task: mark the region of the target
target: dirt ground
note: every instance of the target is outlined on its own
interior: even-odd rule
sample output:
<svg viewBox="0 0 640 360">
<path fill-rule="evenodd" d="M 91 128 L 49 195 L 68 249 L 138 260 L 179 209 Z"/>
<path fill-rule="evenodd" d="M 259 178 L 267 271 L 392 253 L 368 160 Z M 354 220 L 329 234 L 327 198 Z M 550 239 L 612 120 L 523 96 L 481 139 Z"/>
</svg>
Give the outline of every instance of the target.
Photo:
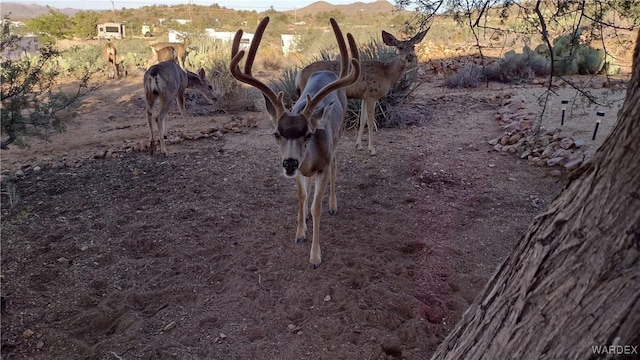
<svg viewBox="0 0 640 360">
<path fill-rule="evenodd" d="M 50 142 L 32 141 L 31 148 L 1 151 L 4 180 L 20 172 L 12 186 L 2 188 L 2 359 L 428 359 L 536 216 L 562 189 L 565 176 L 550 176 L 550 168 L 533 166 L 516 156 L 498 154 L 487 142 L 503 133 L 495 118 L 499 103 L 488 100 L 509 93 L 525 93 L 531 100 L 531 111 L 538 111 L 533 97 L 543 91 L 543 86 L 516 87 L 500 85 L 470 90 L 440 88 L 441 79 L 427 76 L 416 102 L 430 109 L 422 125 L 403 129 L 381 129 L 376 133 L 377 157 L 355 149 L 355 130 L 344 131 L 338 161 L 338 214 L 331 217 L 325 209 L 321 223 L 322 266 L 315 270 L 308 268 L 309 243 L 295 244 L 296 208 L 295 182 L 282 176 L 270 122 L 264 113 L 225 114 L 193 95 L 188 107 L 189 125 L 184 125 L 175 106 L 169 122 L 171 138 L 180 132 L 206 134 L 197 139 L 168 143 L 168 158 L 139 151 L 122 152 L 148 137 L 140 76 L 110 82 L 85 100 L 65 133 L 53 135 Z M 595 149 L 613 125 L 617 109 L 609 110 L 595 141 L 590 138 L 595 120 L 592 109 L 577 109 L 570 130 L 588 141 L 585 146 Z M 558 120 L 558 99 L 548 125 Z"/>
</svg>

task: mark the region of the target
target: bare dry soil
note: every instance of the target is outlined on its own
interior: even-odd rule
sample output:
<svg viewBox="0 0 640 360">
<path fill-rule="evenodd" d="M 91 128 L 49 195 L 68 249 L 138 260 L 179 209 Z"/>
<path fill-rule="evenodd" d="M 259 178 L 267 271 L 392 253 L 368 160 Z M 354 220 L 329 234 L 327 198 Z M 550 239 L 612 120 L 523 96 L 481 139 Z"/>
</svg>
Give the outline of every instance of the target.
<svg viewBox="0 0 640 360">
<path fill-rule="evenodd" d="M 355 150 L 355 130 L 345 129 L 338 158 L 338 215 L 330 216 L 325 208 L 321 224 L 322 265 L 314 271 L 308 267 L 309 243 L 295 244 L 296 200 L 294 181 L 282 177 L 270 122 L 264 113 L 225 114 L 192 94 L 188 105 L 189 125 L 183 123 L 176 108 L 171 114 L 169 156 L 165 158 L 137 150 L 136 144 L 148 137 L 140 77 L 131 76 L 108 84 L 84 100 L 67 132 L 52 136 L 51 142 L 32 141 L 32 147 L 1 152 L 5 183 L 2 196 L 2 359 L 426 359 L 430 356 L 534 219 L 561 190 L 564 177 L 550 176 L 548 168 L 532 166 L 518 157 L 494 152 L 488 142 L 502 133 L 496 120 L 497 103 L 487 100 L 508 92 L 535 92 L 543 89 L 501 86 L 471 90 L 452 90 L 440 87 L 437 79 L 426 79 L 415 102 L 430 109 L 421 125 L 402 129 L 380 129 L 376 134 L 378 156 Z M 603 140 L 610 123 L 599 134 Z"/>
</svg>

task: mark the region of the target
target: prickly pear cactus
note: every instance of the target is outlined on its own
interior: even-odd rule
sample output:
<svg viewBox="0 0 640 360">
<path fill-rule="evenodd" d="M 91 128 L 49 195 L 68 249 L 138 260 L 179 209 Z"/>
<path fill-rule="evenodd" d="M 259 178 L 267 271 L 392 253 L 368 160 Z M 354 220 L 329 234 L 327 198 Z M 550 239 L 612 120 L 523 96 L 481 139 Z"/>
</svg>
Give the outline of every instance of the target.
<svg viewBox="0 0 640 360">
<path fill-rule="evenodd" d="M 575 38 L 568 35 L 560 36 L 553 40 L 553 45 L 552 49 L 554 60 L 554 75 L 587 74 L 596 74 L 603 70 L 605 62 L 605 52 L 601 49 L 596 49 L 579 42 L 580 31 Z M 544 44 L 541 44 L 536 47 L 535 52 L 548 57 L 548 50 Z"/>
</svg>

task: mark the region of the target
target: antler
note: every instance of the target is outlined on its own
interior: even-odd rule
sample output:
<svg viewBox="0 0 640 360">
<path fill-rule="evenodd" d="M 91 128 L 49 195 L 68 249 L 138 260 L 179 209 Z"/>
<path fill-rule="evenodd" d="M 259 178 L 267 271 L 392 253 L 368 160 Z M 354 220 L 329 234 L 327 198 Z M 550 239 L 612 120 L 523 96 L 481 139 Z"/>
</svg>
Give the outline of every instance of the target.
<svg viewBox="0 0 640 360">
<path fill-rule="evenodd" d="M 233 77 L 242 82 L 255 87 L 262 92 L 265 96 L 272 104 L 275 109 L 275 119 L 279 119 L 286 111 L 284 104 L 284 93 L 280 92 L 276 95 L 271 88 L 254 77 L 251 72 L 252 66 L 255 59 L 258 48 L 267 25 L 269 21 L 269 16 L 262 19 L 257 28 L 250 46 L 245 64 L 244 73 L 240 69 L 239 64 L 245 54 L 245 50 L 238 50 L 243 32 L 242 30 L 238 30 L 234 38 L 232 46 L 232 59 L 230 65 L 230 71 Z M 315 107 L 330 93 L 339 88 L 351 85 L 357 81 L 360 74 L 359 53 L 353 36 L 349 32 L 347 35 L 350 51 L 352 55 L 351 64 L 351 69 L 349 66 L 348 54 L 344 38 L 340 29 L 335 19 L 331 18 L 330 22 L 337 40 L 340 52 L 341 60 L 341 66 L 340 77 L 335 81 L 325 86 L 312 98 L 307 94 L 307 103 L 302 113 L 306 118 L 310 118 Z"/>
<path fill-rule="evenodd" d="M 354 39 L 351 33 L 347 33 L 347 37 L 352 58 L 351 61 L 351 69 L 349 72 L 349 63 L 347 50 L 343 35 L 335 19 L 331 17 L 330 22 L 337 40 L 340 53 L 341 63 L 340 77 L 335 81 L 327 85 L 317 92 L 313 98 L 307 93 L 307 103 L 302 113 L 308 120 L 311 116 L 315 107 L 331 92 L 342 87 L 348 86 L 354 83 L 358 80 L 360 73 L 359 52 Z"/>
<path fill-rule="evenodd" d="M 276 111 L 276 119 L 285 112 L 284 101 L 284 95 L 281 91 L 277 96 L 270 87 L 253 77 L 251 71 L 253 63 L 255 59 L 258 48 L 267 25 L 269 21 L 269 16 L 262 19 L 257 28 L 250 46 L 246 62 L 244 72 L 240 71 L 239 63 L 245 55 L 245 50 L 239 50 L 239 47 L 243 32 L 242 30 L 238 30 L 234 38 L 232 46 L 232 59 L 230 65 L 230 71 L 233 77 L 242 82 L 255 87 L 263 93 L 272 104 Z"/>
</svg>

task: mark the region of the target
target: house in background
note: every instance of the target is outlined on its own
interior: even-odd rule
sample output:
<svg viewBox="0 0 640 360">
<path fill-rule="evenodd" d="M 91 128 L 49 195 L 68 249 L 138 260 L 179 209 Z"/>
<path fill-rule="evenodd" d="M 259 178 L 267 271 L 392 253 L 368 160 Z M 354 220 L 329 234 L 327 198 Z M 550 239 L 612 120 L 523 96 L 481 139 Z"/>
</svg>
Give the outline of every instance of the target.
<svg viewBox="0 0 640 360">
<path fill-rule="evenodd" d="M 298 52 L 299 50 L 297 46 L 297 41 L 299 41 L 299 35 L 287 34 L 281 34 L 281 43 L 283 54 L 287 54 L 291 52 Z"/>
<path fill-rule="evenodd" d="M 0 56 L 6 59 L 13 61 L 20 59 L 24 55 L 34 55 L 39 53 L 41 49 L 41 45 L 37 36 L 35 35 L 25 35 L 15 42 L 10 44 L 4 48 Z"/>
<path fill-rule="evenodd" d="M 205 28 L 205 34 L 211 38 L 230 43 L 233 42 L 236 32 L 218 32 L 211 28 Z M 243 33 L 240 43 L 240 49 L 248 50 L 249 47 L 253 39 L 254 34 L 250 33 Z"/>
<path fill-rule="evenodd" d="M 121 23 L 111 22 L 107 23 L 98 24 L 97 27 L 98 35 L 98 39 L 121 39 L 126 36 L 125 29 L 125 25 Z"/>
</svg>

